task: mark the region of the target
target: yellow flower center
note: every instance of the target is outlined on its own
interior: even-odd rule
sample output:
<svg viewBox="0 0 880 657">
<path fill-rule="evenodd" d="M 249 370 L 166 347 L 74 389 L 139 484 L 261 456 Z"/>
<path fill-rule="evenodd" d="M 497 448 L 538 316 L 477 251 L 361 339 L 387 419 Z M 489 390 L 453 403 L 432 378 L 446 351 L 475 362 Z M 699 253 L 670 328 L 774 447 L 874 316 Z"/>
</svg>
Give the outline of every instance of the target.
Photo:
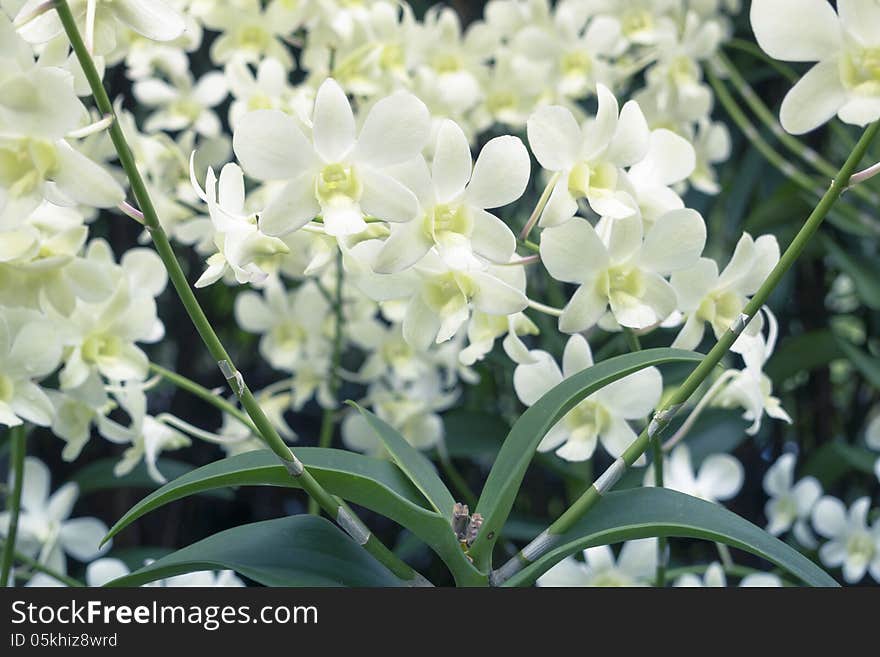
<svg viewBox="0 0 880 657">
<path fill-rule="evenodd" d="M 629 38 L 640 32 L 650 30 L 654 24 L 654 20 L 650 11 L 646 9 L 633 9 L 625 12 L 621 18 L 621 26 L 623 34 Z"/>
<path fill-rule="evenodd" d="M 487 109 L 493 114 L 498 114 L 504 111 L 516 109 L 516 96 L 510 91 L 504 90 L 489 94 L 486 100 Z"/>
<path fill-rule="evenodd" d="M 319 200 L 326 203 L 339 196 L 347 197 L 354 201 L 359 200 L 363 190 L 362 185 L 358 179 L 352 165 L 332 164 L 324 167 L 316 179 L 316 194 Z"/>
<path fill-rule="evenodd" d="M 607 299 L 620 298 L 632 298 L 637 299 L 643 296 L 645 287 L 643 273 L 637 268 L 619 266 L 609 268 L 600 274 L 596 283 L 598 293 Z"/>
<path fill-rule="evenodd" d="M 601 404 L 588 399 L 582 401 L 567 414 L 564 419 L 566 426 L 570 431 L 579 433 L 583 438 L 594 438 L 606 429 L 610 421 L 610 416 L 607 410 Z"/>
<path fill-rule="evenodd" d="M 0 147 L 0 187 L 5 187 L 10 197 L 15 198 L 25 196 L 33 192 L 42 181 L 51 177 L 57 168 L 57 157 L 55 147 L 50 141 L 38 139 L 21 139 Z"/>
<path fill-rule="evenodd" d="M 618 169 L 609 163 L 603 162 L 593 167 L 589 162 L 581 162 L 571 169 L 568 180 L 568 189 L 574 197 L 585 197 L 610 193 L 617 187 Z"/>
<path fill-rule="evenodd" d="M 272 109 L 272 104 L 271 100 L 268 96 L 261 94 L 256 94 L 250 97 L 247 102 L 247 107 L 249 111 L 253 111 L 263 109 Z"/>
<path fill-rule="evenodd" d="M 431 309 L 441 316 L 451 315 L 469 302 L 476 292 L 473 282 L 467 275 L 457 271 L 443 274 L 434 277 L 427 282 L 424 288 L 423 296 L 425 301 Z"/>
<path fill-rule="evenodd" d="M 590 75 L 593 69 L 593 60 L 588 52 L 581 50 L 576 50 L 564 54 L 560 64 L 563 75 L 568 76 L 586 77 Z"/>
<path fill-rule="evenodd" d="M 11 380 L 6 376 L 0 373 L 0 402 L 8 402 L 11 400 L 14 393 L 14 386 Z"/>
<path fill-rule="evenodd" d="M 193 100 L 188 98 L 182 98 L 170 104 L 169 111 L 173 114 L 184 117 L 191 122 L 196 120 L 201 115 L 203 108 L 200 104 Z"/>
<path fill-rule="evenodd" d="M 873 559 L 876 549 L 875 543 L 872 537 L 866 532 L 856 532 L 847 540 L 847 551 L 851 558 L 857 558 L 869 562 Z"/>
<path fill-rule="evenodd" d="M 741 299 L 734 293 L 730 291 L 724 292 L 712 292 L 703 300 L 696 312 L 698 318 L 711 323 L 716 332 L 723 332 L 735 321 L 743 307 Z"/>
<path fill-rule="evenodd" d="M 465 207 L 452 205 L 437 205 L 425 215 L 423 227 L 426 235 L 433 240 L 439 239 L 444 234 L 457 234 L 468 236 L 473 232 L 473 220 Z"/>
<path fill-rule="evenodd" d="M 82 346 L 82 356 L 84 361 L 91 364 L 96 363 L 100 357 L 116 357 L 121 353 L 123 344 L 120 337 L 113 335 L 107 335 L 99 334 L 88 337 L 84 342 Z"/>
<path fill-rule="evenodd" d="M 863 95 L 874 96 L 880 95 L 880 48 L 872 48 L 852 49 L 839 59 L 839 67 L 842 81 L 846 87 Z"/>
<path fill-rule="evenodd" d="M 433 68 L 439 73 L 450 73 L 458 71 L 462 69 L 462 63 L 460 59 L 457 55 L 450 53 L 442 53 L 434 57 L 432 61 Z"/>
<path fill-rule="evenodd" d="M 264 50 L 269 44 L 271 40 L 271 36 L 268 31 L 261 26 L 257 25 L 246 25 L 239 30 L 236 36 L 237 45 L 242 48 L 258 51 Z"/>
<path fill-rule="evenodd" d="M 405 63 L 404 50 L 399 44 L 389 44 L 382 47 L 379 58 L 380 65 L 383 69 L 390 70 L 398 70 L 403 68 Z"/>
</svg>

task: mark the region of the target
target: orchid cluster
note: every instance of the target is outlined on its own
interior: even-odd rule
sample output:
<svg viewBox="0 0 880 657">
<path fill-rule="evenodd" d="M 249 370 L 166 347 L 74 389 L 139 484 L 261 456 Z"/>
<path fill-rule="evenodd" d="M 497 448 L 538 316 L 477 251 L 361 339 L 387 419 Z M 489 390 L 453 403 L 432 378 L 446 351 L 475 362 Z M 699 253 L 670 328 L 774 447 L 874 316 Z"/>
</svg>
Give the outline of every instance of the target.
<svg viewBox="0 0 880 657">
<path fill-rule="evenodd" d="M 201 440 L 218 444 L 231 455 L 263 446 L 241 415 L 225 412 L 220 427 L 195 426 L 167 412 L 150 412 L 154 349 L 166 334 L 156 304 L 168 280 L 146 227 L 137 245 L 110 244 L 104 223 L 144 217 L 130 202 L 106 127 L 118 120 L 164 228 L 176 246 L 192 248 L 203 266 L 193 285 L 229 287 L 236 326 L 257 337 L 259 354 L 277 379 L 254 395 L 284 441 L 299 440 L 288 419 L 315 404 L 335 423 L 345 448 L 381 458 L 389 456 L 362 415 L 343 408 L 342 386 L 419 450 L 445 452 L 444 414 L 496 366 L 523 407 L 533 406 L 550 390 L 634 341 L 692 350 L 737 328 L 746 305 L 781 259 L 773 234 L 712 235 L 695 199 L 715 195 L 732 143 L 725 124 L 713 118 L 715 95 L 706 78 L 721 47 L 731 37 L 739 0 L 490 0 L 481 19 L 464 26 L 453 8 L 437 5 L 420 17 L 407 3 L 388 0 L 289 2 L 282 0 L 73 0 L 69 3 L 86 46 L 106 78 L 111 71 L 130 82 L 131 96 L 115 98 L 116 116 L 101 116 L 87 106 L 89 87 L 50 2 L 2 0 L 0 14 L 0 426 L 44 426 L 63 441 L 62 457 L 75 461 L 94 435 L 119 446 L 115 474 L 123 477 L 142 464 L 152 481 L 164 483 L 159 456 Z M 836 12 L 825 0 L 753 0 L 750 16 L 758 43 L 773 59 L 816 63 L 782 104 L 781 123 L 790 134 L 808 132 L 835 116 L 861 126 L 880 118 L 880 6 L 870 0 L 838 0 Z M 854 584 L 868 575 L 880 583 L 880 520 L 870 521 L 871 497 L 862 496 L 847 507 L 810 475 L 795 481 L 796 456 L 787 452 L 765 473 L 767 532 L 790 538 Z M 661 369 L 649 366 L 592 393 L 557 421 L 537 448 L 560 463 L 619 460 L 669 391 Z M 778 342 L 778 321 L 767 306 L 747 326 L 691 411 L 696 418 L 708 405 L 743 416 L 749 436 L 757 434 L 766 418 L 792 423 L 765 370 Z M 28 459 L 23 521 L 15 548 L 56 573 L 67 573 L 65 553 L 85 563 L 105 553 L 97 547 L 107 528 L 97 519 L 68 520 L 77 490 L 69 483 L 50 498 L 46 466 Z M 743 487 L 745 469 L 730 453 L 695 456 L 684 442 L 688 421 L 664 447 L 664 487 L 716 504 L 732 500 Z M 567 559 L 541 577 L 540 585 L 650 585 L 657 566 L 656 539 L 627 542 L 617 558 L 607 545 Z M 731 569 L 723 560 L 677 578 L 679 586 L 724 586 Z M 121 560 L 99 559 L 86 572 L 95 586 L 128 573 Z M 166 585 L 242 585 L 231 572 Z M 753 572 L 739 585 L 780 586 L 777 575 Z M 866 446 L 880 450 L 880 420 L 866 428 Z M 645 487 L 656 483 L 650 467 L 638 474 Z M 196 52 L 209 69 L 194 74 Z"/>
</svg>

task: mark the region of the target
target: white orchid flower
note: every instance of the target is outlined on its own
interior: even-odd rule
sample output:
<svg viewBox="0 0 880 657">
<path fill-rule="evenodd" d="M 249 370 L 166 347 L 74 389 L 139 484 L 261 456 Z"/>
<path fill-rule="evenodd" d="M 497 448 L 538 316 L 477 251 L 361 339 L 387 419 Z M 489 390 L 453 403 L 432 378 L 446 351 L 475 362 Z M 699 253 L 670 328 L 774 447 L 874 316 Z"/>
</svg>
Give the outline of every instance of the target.
<svg viewBox="0 0 880 657">
<path fill-rule="evenodd" d="M 541 587 L 639 587 L 652 586 L 656 574 L 657 554 L 657 538 L 645 538 L 625 542 L 616 559 L 610 546 L 604 545 L 588 548 L 583 551 L 584 562 L 579 562 L 573 557 L 567 557 L 538 578 L 537 585 Z"/>
<path fill-rule="evenodd" d="M 392 226 L 390 235 L 374 264 L 374 270 L 380 273 L 396 273 L 414 265 L 434 246 L 450 269 L 483 269 L 485 261 L 501 264 L 508 263 L 515 252 L 516 239 L 510 228 L 500 219 L 485 210 L 510 204 L 521 196 L 528 182 L 530 171 L 530 162 L 527 150 L 518 138 L 509 136 L 496 137 L 486 144 L 473 165 L 469 143 L 461 128 L 453 121 L 445 120 L 438 130 L 431 170 L 420 160 L 407 165 L 399 179 L 416 194 L 422 212 L 419 218 Z"/>
<path fill-rule="evenodd" d="M 117 32 L 121 27 L 128 28 L 150 39 L 157 41 L 171 41 L 181 36 L 187 25 L 182 15 L 165 0 L 69 0 L 70 8 L 88 47 L 97 54 L 107 54 L 117 46 Z M 31 20 L 27 20 L 19 30 L 22 37 L 30 43 L 39 44 L 49 41 L 64 31 L 56 11 L 46 11 Z M 27 0 L 21 7 L 16 16 L 15 21 L 23 21 L 39 10 L 42 0 Z"/>
<path fill-rule="evenodd" d="M 112 410 L 113 405 L 109 399 L 102 381 L 96 372 L 92 372 L 80 386 L 60 392 L 51 390 L 47 393 L 54 406 L 54 413 L 51 426 L 52 432 L 66 443 L 61 457 L 66 461 L 74 461 L 91 438 L 91 427 L 100 415 L 104 415 Z"/>
<path fill-rule="evenodd" d="M 701 258 L 691 267 L 673 272 L 670 281 L 677 294 L 679 309 L 686 315 L 686 322 L 671 346 L 684 349 L 696 349 L 703 337 L 705 323 L 710 323 L 716 338 L 720 338 L 738 318 L 749 298 L 759 289 L 778 262 L 780 255 L 779 244 L 773 235 L 764 235 L 755 240 L 748 233 L 744 233 L 738 243 L 729 263 L 719 275 L 717 262 L 708 258 Z M 760 331 L 762 325 L 759 317 L 754 319 L 747 329 L 748 334 L 755 335 Z"/>
<path fill-rule="evenodd" d="M 767 531 L 777 537 L 792 529 L 797 541 L 808 548 L 815 548 L 816 540 L 809 526 L 809 520 L 814 506 L 822 495 L 822 486 L 816 478 L 811 476 L 805 477 L 794 483 L 794 473 L 796 458 L 794 454 L 783 454 L 766 473 L 763 482 L 764 491 L 770 498 L 765 506 L 765 514 L 768 520 Z"/>
<path fill-rule="evenodd" d="M 459 14 L 449 6 L 436 5 L 428 9 L 418 31 L 412 36 L 413 57 L 416 62 L 415 83 L 419 95 L 424 98 L 435 114 L 462 117 L 480 101 L 482 94 L 480 79 L 484 63 L 490 55 L 483 46 L 480 33 L 470 29 L 463 35 Z"/>
<path fill-rule="evenodd" d="M 791 424 L 791 418 L 782 407 L 779 399 L 773 395 L 772 381 L 763 371 L 764 366 L 774 351 L 778 333 L 778 323 L 774 314 L 765 306 L 762 310 L 762 316 L 767 318 L 768 331 L 766 337 L 762 332 L 752 335 L 748 332 L 742 333 L 732 347 L 732 350 L 740 353 L 746 365 L 741 371 L 733 371 L 730 380 L 718 394 L 713 403 L 723 408 L 733 408 L 740 407 L 744 409 L 743 418 L 753 424 L 746 430 L 749 435 L 755 435 L 760 429 L 763 415 Z"/>
<path fill-rule="evenodd" d="M 504 336 L 503 347 L 506 354 L 516 363 L 532 363 L 533 359 L 527 347 L 521 340 L 522 335 L 536 335 L 540 332 L 538 328 L 523 312 L 507 316 L 494 316 L 479 312 L 474 312 L 467 328 L 468 346 L 460 351 L 459 360 L 463 365 L 470 366 L 483 359 L 493 348 L 497 338 Z"/>
<path fill-rule="evenodd" d="M 870 528 L 867 523 L 870 506 L 870 498 L 862 497 L 853 502 L 848 511 L 839 499 L 829 496 L 824 496 L 816 504 L 812 513 L 813 526 L 818 533 L 829 540 L 820 547 L 819 554 L 822 563 L 829 567 L 842 567 L 844 580 L 851 585 L 862 580 L 867 572 L 876 582 L 880 582 L 880 519 L 876 520 Z"/>
<path fill-rule="evenodd" d="M 614 94 L 604 85 L 597 85 L 599 103 L 596 117 L 581 127 L 568 109 L 561 106 L 545 106 L 538 109 L 529 119 L 527 125 L 529 143 L 533 153 L 543 168 L 556 174 L 558 178 L 539 222 L 540 226 L 556 226 L 572 218 L 577 212 L 579 199 L 586 198 L 594 212 L 601 216 L 621 218 L 636 214 L 638 210 L 635 200 L 621 188 L 621 180 L 624 169 L 641 161 L 649 151 L 650 131 L 645 118 L 637 103 L 629 100 L 620 111 Z"/>
<path fill-rule="evenodd" d="M 255 63 L 266 57 L 271 57 L 279 61 L 289 70 L 294 64 L 288 47 L 283 39 L 293 33 L 300 25 L 311 2 L 288 2 L 284 0 L 272 0 L 265 4 L 257 0 L 236 0 L 236 2 L 205 3 L 206 11 L 202 16 L 205 26 L 221 33 L 211 45 L 210 56 L 213 63 L 222 64 L 236 58 Z"/>
<path fill-rule="evenodd" d="M 713 122 L 707 118 L 702 118 L 697 124 L 691 140 L 696 154 L 696 166 L 688 181 L 696 189 L 706 194 L 718 194 L 721 190 L 717 174 L 713 166 L 728 160 L 732 149 L 730 131 L 723 122 Z"/>
<path fill-rule="evenodd" d="M 44 199 L 58 205 L 69 206 L 80 204 L 95 208 L 115 207 L 124 200 L 124 190 L 110 173 L 101 166 L 84 155 L 63 139 L 52 140 L 35 137 L 0 137 L 0 191 L 0 215 L 14 212 L 20 216 L 26 215 L 40 204 Z"/>
<path fill-rule="evenodd" d="M 79 387 L 95 371 L 113 381 L 144 380 L 148 370 L 148 359 L 135 342 L 157 342 L 164 334 L 164 326 L 157 316 L 155 297 L 162 293 L 168 278 L 157 254 L 150 249 L 130 249 L 123 257 L 118 267 L 114 266 L 115 290 L 105 301 L 94 303 L 78 300 L 73 310 L 65 317 L 52 310 L 48 314 L 58 325 L 67 348 L 64 353 L 64 366 L 59 375 L 62 390 Z M 99 262 L 103 260 L 107 265 L 115 265 L 109 245 L 102 240 L 92 240 L 87 256 Z"/>
<path fill-rule="evenodd" d="M 53 372 L 60 362 L 62 347 L 59 334 L 54 326 L 37 312 L 3 307 L 0 316 L 0 425 L 19 426 L 25 420 L 41 426 L 50 426 L 55 411 L 47 394 L 36 382 Z"/>
<path fill-rule="evenodd" d="M 114 468 L 114 474 L 119 477 L 128 474 L 143 460 L 149 475 L 156 482 L 161 484 L 167 481 L 158 469 L 158 459 L 161 452 L 189 446 L 191 442 L 189 438 L 167 424 L 152 416 L 147 414 L 147 400 L 143 389 L 138 383 L 129 383 L 111 388 L 114 397 L 130 419 L 130 426 L 125 426 L 106 416 L 99 416 L 97 422 L 98 431 L 106 439 L 117 444 L 130 445 L 124 452 L 121 459 Z"/>
<path fill-rule="evenodd" d="M 706 569 L 702 577 L 693 573 L 687 573 L 680 576 L 674 581 L 673 586 L 686 588 L 705 587 L 727 587 L 727 579 L 722 564 L 713 561 Z M 762 587 L 782 587 L 782 582 L 779 577 L 771 573 L 750 573 L 740 580 L 739 587 L 745 588 Z"/>
<path fill-rule="evenodd" d="M 664 487 L 711 502 L 719 502 L 729 500 L 738 494 L 744 482 L 744 470 L 740 462 L 734 457 L 728 454 L 713 454 L 704 459 L 697 470 L 693 468 L 690 451 L 687 445 L 680 443 L 664 461 Z M 647 468 L 644 485 L 655 486 L 653 468 Z"/>
<path fill-rule="evenodd" d="M 88 562 L 108 550 L 111 543 L 99 547 L 101 541 L 108 532 L 107 526 L 97 518 L 87 517 L 71 519 L 70 516 L 79 494 L 78 486 L 72 482 L 65 484 L 50 496 L 50 473 L 45 464 L 33 457 L 26 457 L 24 466 L 22 484 L 21 510 L 16 541 L 16 549 L 35 558 L 46 567 L 63 574 L 67 572 L 66 554 L 82 562 Z M 7 510 L 0 514 L 0 533 L 5 538 L 8 534 L 10 514 Z"/>
<path fill-rule="evenodd" d="M 417 266 L 397 274 L 378 274 L 373 271 L 372 264 L 383 247 L 381 240 L 372 239 L 357 243 L 346 254 L 346 268 L 354 284 L 368 297 L 378 302 L 401 301 L 406 303 L 402 319 L 404 339 L 419 351 L 427 350 L 432 342 L 441 343 L 452 338 L 475 311 L 496 316 L 507 316 L 524 310 L 529 303 L 525 295 L 525 274 L 523 266 L 489 265 L 482 270 L 451 270 L 434 250 L 429 251 L 419 262 Z"/>
<path fill-rule="evenodd" d="M 611 456 L 618 458 L 637 437 L 628 421 L 643 419 L 648 416 L 660 400 L 662 392 L 662 378 L 658 369 L 651 367 L 634 373 L 606 386 L 584 399 L 551 428 L 539 445 L 539 452 L 554 451 L 560 457 L 569 461 L 583 461 L 591 458 L 599 441 Z M 569 338 L 564 351 L 562 371 L 549 353 L 538 350 L 529 352 L 535 363 L 518 365 L 514 372 L 514 388 L 520 401 L 527 406 L 533 405 L 546 393 L 564 380 L 594 365 L 589 343 L 580 335 L 574 335 Z M 641 458 L 636 465 L 644 464 L 645 459 Z"/>
<path fill-rule="evenodd" d="M 696 155 L 694 148 L 688 140 L 667 129 L 659 129 L 651 131 L 647 153 L 644 158 L 627 170 L 625 181 L 629 183 L 631 194 L 638 206 L 643 220 L 649 227 L 661 216 L 670 211 L 685 208 L 684 203 L 680 197 L 671 187 L 691 177 L 696 165 Z"/>
<path fill-rule="evenodd" d="M 217 70 L 203 75 L 194 85 L 191 74 L 187 71 L 185 75 L 172 78 L 171 83 L 157 78 L 142 79 L 134 83 L 132 89 L 135 98 L 145 106 L 157 109 L 145 119 L 144 129 L 148 134 L 161 130 L 173 132 L 188 129 L 192 129 L 199 134 L 208 137 L 217 137 L 221 131 L 221 122 L 212 108 L 222 103 L 228 93 L 228 86 L 225 75 Z"/>
<path fill-rule="evenodd" d="M 194 157 L 190 158 L 191 182 L 198 195 L 208 206 L 210 217 L 215 230 L 214 242 L 218 252 L 208 258 L 208 267 L 195 284 L 196 288 L 214 284 L 230 270 L 238 283 L 262 283 L 268 276 L 262 265 L 275 256 L 286 253 L 290 250 L 282 240 L 264 234 L 258 226 L 256 214 L 247 212 L 245 208 L 245 187 L 242 171 L 236 164 L 228 163 L 222 168 L 218 181 L 212 167 L 208 168 L 204 191 L 199 185 L 194 170 Z"/>
<path fill-rule="evenodd" d="M 436 446 L 444 437 L 444 424 L 438 413 L 448 409 L 457 401 L 460 392 L 456 389 L 446 389 L 436 370 L 419 379 L 411 381 L 392 380 L 388 382 L 377 381 L 370 386 L 366 398 L 362 401 L 380 418 L 399 431 L 404 438 L 417 449 L 426 450 Z M 359 412 L 353 411 L 347 414 L 342 424 L 341 433 L 344 444 L 350 449 L 378 456 L 385 455 L 385 449 L 373 430 Z"/>
<path fill-rule="evenodd" d="M 545 229 L 541 236 L 540 255 L 550 275 L 557 280 L 579 284 L 578 288 L 566 306 L 559 320 L 559 330 L 569 333 L 582 331 L 594 325 L 609 307 L 616 321 L 622 326 L 641 329 L 660 323 L 677 308 L 676 290 L 662 277 L 671 272 L 689 267 L 699 258 L 705 244 L 706 232 L 704 221 L 698 212 L 688 209 L 670 211 L 659 218 L 643 236 L 643 221 L 636 215 L 613 221 L 602 220 L 595 230 L 586 220 L 576 217 L 561 225 Z"/>
<path fill-rule="evenodd" d="M 780 116 L 783 127 L 791 134 L 804 134 L 820 126 L 836 115 L 846 123 L 863 126 L 880 119 L 880 66 L 877 53 L 880 46 L 880 5 L 874 0 L 837 0 L 837 11 L 825 0 L 753 0 L 750 12 L 751 23 L 758 43 L 767 54 L 776 59 L 795 62 L 817 62 L 791 90 L 783 101 Z"/>
<path fill-rule="evenodd" d="M 610 85 L 613 80 L 613 67 L 611 63 L 614 57 L 621 55 L 626 45 L 621 36 L 620 22 L 611 17 L 593 17 L 582 3 L 561 3 L 556 10 L 553 22 L 547 24 L 533 23 L 516 32 L 511 41 L 510 48 L 517 56 L 517 68 L 521 63 L 536 68 L 536 63 L 546 63 L 544 77 L 541 81 L 541 86 L 546 87 L 548 79 L 558 81 L 555 86 L 559 96 L 570 98 L 583 98 L 593 93 L 598 84 Z"/>
<path fill-rule="evenodd" d="M 262 109 L 277 109 L 299 117 L 305 124 L 314 104 L 314 89 L 292 86 L 288 80 L 288 73 L 281 61 L 270 57 L 260 61 L 254 74 L 242 58 L 234 58 L 227 63 L 224 72 L 231 93 L 234 98 L 229 110 L 229 121 L 234 130 L 242 117 L 249 112 Z"/>
<path fill-rule="evenodd" d="M 428 111 L 422 102 L 408 92 L 398 92 L 377 102 L 369 112 L 357 137 L 354 114 L 345 93 L 335 80 L 327 79 L 318 90 L 314 108 L 312 139 L 306 139 L 295 119 L 277 110 L 261 110 L 244 115 L 236 128 L 233 143 L 236 155 L 249 175 L 260 180 L 289 180 L 288 185 L 267 205 L 260 218 L 260 229 L 268 235 L 282 235 L 300 228 L 320 214 L 327 235 L 342 236 L 359 233 L 366 229 L 365 213 L 392 222 L 411 221 L 418 213 L 418 201 L 412 192 L 381 169 L 407 161 L 420 154 L 428 139 L 430 126 Z"/>
<path fill-rule="evenodd" d="M 309 356 L 314 341 L 324 341 L 329 352 L 332 348 L 330 338 L 332 334 L 332 309 L 314 281 L 307 281 L 295 290 L 287 291 L 278 279 L 271 279 L 260 294 L 252 291 L 243 292 L 236 298 L 234 311 L 237 323 L 246 331 L 263 334 L 259 345 L 260 352 L 271 366 L 279 370 L 294 371 Z"/>
</svg>

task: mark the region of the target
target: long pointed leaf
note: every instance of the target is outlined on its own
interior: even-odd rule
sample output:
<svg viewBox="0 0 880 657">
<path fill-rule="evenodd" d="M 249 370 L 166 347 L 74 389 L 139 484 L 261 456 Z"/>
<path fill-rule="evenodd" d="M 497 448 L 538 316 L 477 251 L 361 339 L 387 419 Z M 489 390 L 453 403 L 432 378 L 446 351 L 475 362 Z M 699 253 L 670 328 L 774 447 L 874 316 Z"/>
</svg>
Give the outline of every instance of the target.
<svg viewBox="0 0 880 657">
<path fill-rule="evenodd" d="M 180 574 L 206 570 L 230 569 L 265 586 L 298 586 L 390 587 L 403 585 L 400 580 L 329 521 L 315 516 L 299 515 L 248 524 L 220 532 L 170 554 L 128 575 L 107 583 L 110 587 L 136 586 Z"/>
<path fill-rule="evenodd" d="M 395 464 L 344 450 L 303 447 L 297 449 L 297 455 L 313 475 L 330 493 L 389 518 L 412 532 L 427 544 L 448 564 L 460 563 L 465 558 L 447 520 L 426 507 L 427 501 Z M 274 455 L 265 449 L 225 458 L 187 473 L 150 494 L 135 505 L 111 528 L 105 540 L 114 536 L 142 516 L 168 503 L 202 492 L 234 486 L 259 485 L 299 488 L 298 480 L 290 476 Z"/>
<path fill-rule="evenodd" d="M 675 362 L 698 362 L 703 358 L 703 354 L 677 349 L 662 348 L 645 350 L 612 358 L 599 363 L 565 380 L 548 392 L 524 413 L 513 426 L 493 465 L 481 495 L 476 511 L 482 514 L 484 521 L 479 535 L 470 552 L 478 564 L 491 550 L 510 511 L 526 471 L 541 440 L 557 421 L 586 397 L 615 381 L 644 368 Z"/>
<path fill-rule="evenodd" d="M 586 548 L 634 539 L 658 536 L 695 538 L 718 542 L 747 551 L 771 562 L 812 586 L 830 587 L 838 585 L 834 579 L 810 560 L 790 546 L 722 506 L 680 493 L 662 488 L 640 488 L 609 493 L 563 537 L 559 545 L 511 578 L 505 585 L 521 586 L 533 583 L 538 577 L 564 558 Z"/>
<path fill-rule="evenodd" d="M 351 405 L 357 409 L 383 444 L 397 465 L 424 495 L 438 513 L 447 518 L 451 518 L 455 501 L 451 493 L 439 477 L 431 461 L 411 445 L 398 431 L 371 412 L 352 402 Z"/>
</svg>

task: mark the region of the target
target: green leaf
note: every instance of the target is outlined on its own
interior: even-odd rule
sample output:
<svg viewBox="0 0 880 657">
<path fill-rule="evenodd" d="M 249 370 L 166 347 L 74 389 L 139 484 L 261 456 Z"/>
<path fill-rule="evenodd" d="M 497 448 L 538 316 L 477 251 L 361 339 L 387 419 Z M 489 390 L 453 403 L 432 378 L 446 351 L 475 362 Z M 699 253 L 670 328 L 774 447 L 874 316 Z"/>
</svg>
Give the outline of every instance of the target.
<svg viewBox="0 0 880 657">
<path fill-rule="evenodd" d="M 813 452 L 805 463 L 802 474 L 816 477 L 826 489 L 831 487 L 844 476 L 854 471 L 873 476 L 874 472 L 874 465 L 878 457 L 876 453 L 871 451 L 866 448 L 835 441 L 823 445 Z"/>
<path fill-rule="evenodd" d="M 812 586 L 837 586 L 837 582 L 823 570 L 795 549 L 722 506 L 704 501 L 678 492 L 660 488 L 641 488 L 608 493 L 566 534 L 555 548 L 525 568 L 507 582 L 506 586 L 522 586 L 530 584 L 559 561 L 585 548 L 656 536 L 693 538 L 717 542 L 752 553 L 769 561 Z"/>
<path fill-rule="evenodd" d="M 389 453 L 396 464 L 422 493 L 441 516 L 451 518 L 455 500 L 451 493 L 439 477 L 431 461 L 415 448 L 395 429 L 368 410 L 353 402 L 348 403 L 359 411 Z"/>
<path fill-rule="evenodd" d="M 875 259 L 869 259 L 859 254 L 851 253 L 841 247 L 830 238 L 823 234 L 822 242 L 827 251 L 839 268 L 852 278 L 858 295 L 865 305 L 874 310 L 880 310 L 880 275 L 877 270 Z"/>
<path fill-rule="evenodd" d="M 128 575 L 107 583 L 109 587 L 138 586 L 160 579 L 195 571 L 230 569 L 265 586 L 297 586 L 387 587 L 402 586 L 401 581 L 329 521 L 316 516 L 298 515 L 244 525 L 220 532 L 170 554 Z"/>
<path fill-rule="evenodd" d="M 880 360 L 863 351 L 845 339 L 839 338 L 836 340 L 842 352 L 873 387 L 880 390 Z"/>
<path fill-rule="evenodd" d="M 788 338 L 782 341 L 765 367 L 766 374 L 775 382 L 781 383 L 799 373 L 813 370 L 824 366 L 832 361 L 844 356 L 834 335 L 831 330 L 825 329 L 810 332 Z"/>
<path fill-rule="evenodd" d="M 432 548 L 448 564 L 459 564 L 465 558 L 447 520 L 425 506 L 427 501 L 395 464 L 344 450 L 309 447 L 300 447 L 295 453 L 319 483 L 332 494 L 382 515 L 407 528 Z M 226 458 L 194 470 L 165 485 L 136 504 L 111 528 L 105 540 L 114 536 L 140 517 L 164 505 L 197 493 L 232 486 L 259 485 L 299 488 L 299 479 L 290 476 L 271 451 L 257 450 Z"/>
<path fill-rule="evenodd" d="M 660 348 L 645 350 L 612 358 L 599 363 L 565 380 L 548 392 L 522 414 L 512 428 L 493 465 L 475 511 L 482 514 L 484 521 L 479 535 L 469 554 L 480 564 L 479 556 L 489 554 L 510 511 L 526 471 L 539 443 L 553 425 L 582 400 L 612 382 L 645 368 L 666 363 L 687 361 L 696 363 L 703 359 L 703 354 L 677 349 Z"/>
<path fill-rule="evenodd" d="M 119 459 L 108 458 L 99 460 L 89 464 L 79 470 L 72 479 L 78 486 L 82 495 L 118 488 L 134 488 L 155 489 L 160 485 L 149 476 L 144 463 L 140 463 L 128 474 L 118 477 L 112 472 Z M 172 480 L 192 471 L 193 467 L 186 463 L 170 459 L 163 458 L 158 460 L 157 466 L 159 470 L 168 480 Z M 233 499 L 232 491 L 222 490 L 216 490 L 205 493 L 213 497 L 225 499 Z"/>
</svg>

